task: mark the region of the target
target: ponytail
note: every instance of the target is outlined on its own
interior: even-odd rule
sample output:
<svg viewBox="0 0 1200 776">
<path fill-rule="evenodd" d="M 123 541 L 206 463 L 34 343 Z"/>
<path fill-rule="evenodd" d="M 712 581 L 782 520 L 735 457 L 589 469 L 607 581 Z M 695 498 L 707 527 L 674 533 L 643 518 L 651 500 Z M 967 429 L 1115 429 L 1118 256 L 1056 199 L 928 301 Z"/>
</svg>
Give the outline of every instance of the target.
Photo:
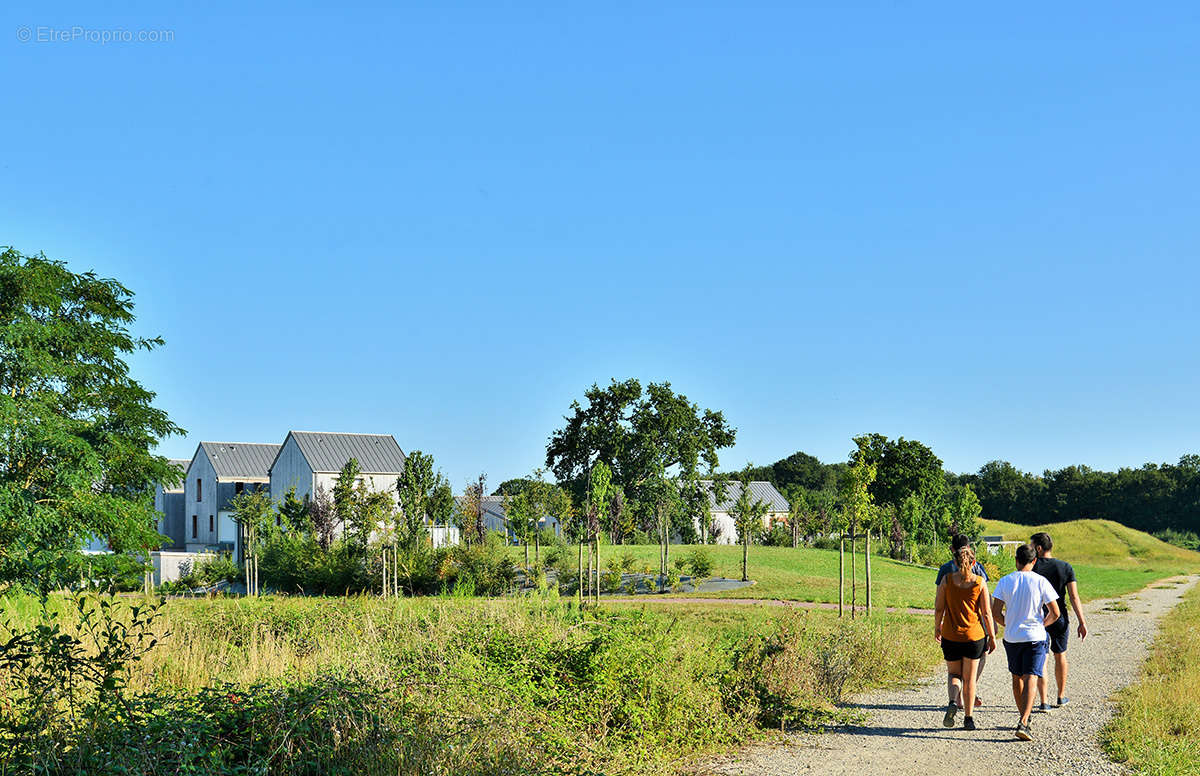
<svg viewBox="0 0 1200 776">
<path fill-rule="evenodd" d="M 973 569 L 976 559 L 974 550 L 969 544 L 957 550 L 955 557 L 958 568 L 964 582 L 968 584 L 972 584 L 976 578 Z"/>
</svg>

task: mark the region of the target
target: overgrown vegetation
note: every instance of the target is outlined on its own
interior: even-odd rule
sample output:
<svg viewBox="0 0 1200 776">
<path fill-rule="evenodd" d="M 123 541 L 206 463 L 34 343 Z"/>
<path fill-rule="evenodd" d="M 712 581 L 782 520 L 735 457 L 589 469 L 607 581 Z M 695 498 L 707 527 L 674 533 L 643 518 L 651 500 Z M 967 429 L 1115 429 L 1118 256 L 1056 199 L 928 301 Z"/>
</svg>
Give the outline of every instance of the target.
<svg viewBox="0 0 1200 776">
<path fill-rule="evenodd" d="M 118 691 L 102 701 L 92 690 L 86 712 L 62 716 L 34 742 L 8 748 L 7 772 L 80 773 L 388 773 L 392 774 L 661 773 L 679 768 L 689 755 L 735 744 L 768 729 L 818 724 L 839 714 L 834 703 L 844 693 L 926 668 L 930 654 L 919 619 L 847 621 L 807 612 L 660 613 L 627 607 L 586 611 L 551 597 L 500 601 L 432 598 L 383 602 L 377 598 L 307 599 L 258 598 L 168 601 L 152 630 L 163 642 L 131 666 Z M 27 676 L 46 674 L 54 663 L 43 655 L 32 659 L 30 673 L 5 672 L 2 698 L 32 698 L 40 687 Z M 9 626 L 19 633 L 43 624 L 35 608 L 23 607 Z M 31 720 L 22 712 L 4 718 L 6 741 L 15 741 Z"/>
<path fill-rule="evenodd" d="M 1200 696 L 1200 641 L 1195 637 L 1200 625 L 1200 587 L 1194 587 L 1180 604 L 1164 617 L 1139 682 L 1123 690 L 1118 697 L 1118 712 L 1103 732 L 1105 746 L 1110 755 L 1119 762 L 1125 763 L 1138 773 L 1159 776 L 1194 776 L 1200 773 L 1200 706 L 1195 702 Z"/>
</svg>

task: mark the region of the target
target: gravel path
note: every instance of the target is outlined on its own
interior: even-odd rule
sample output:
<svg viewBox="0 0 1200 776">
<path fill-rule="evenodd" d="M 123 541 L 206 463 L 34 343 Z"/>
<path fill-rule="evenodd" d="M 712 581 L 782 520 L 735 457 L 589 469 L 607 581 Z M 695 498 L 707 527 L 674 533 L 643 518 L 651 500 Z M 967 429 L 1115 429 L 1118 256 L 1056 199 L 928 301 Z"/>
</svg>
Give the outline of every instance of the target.
<svg viewBox="0 0 1200 776">
<path fill-rule="evenodd" d="M 1012 733 L 1018 719 L 1002 645 L 989 658 L 980 688 L 986 705 L 975 713 L 977 732 L 962 731 L 960 713 L 956 729 L 941 727 L 946 698 L 944 667 L 913 687 L 876 692 L 855 698 L 849 706 L 867 712 L 867 722 L 860 726 L 848 726 L 817 735 L 791 734 L 782 745 L 754 747 L 709 764 L 699 772 L 732 776 L 777 776 L 812 773 L 824 776 L 862 776 L 866 774 L 899 774 L 924 776 L 951 771 L 996 774 L 1124 774 L 1126 770 L 1108 760 L 1098 744 L 1098 732 L 1112 715 L 1111 695 L 1136 679 L 1159 620 L 1200 577 L 1182 577 L 1156 584 L 1120 599 L 1097 600 L 1087 604 L 1089 635 L 1082 643 L 1076 638 L 1074 621 L 1069 649 L 1068 707 L 1032 715 L 1033 742 L 1019 742 Z M 1056 691 L 1050 672 L 1050 696 Z M 1159 588 L 1169 582 L 1178 583 L 1175 587 Z"/>
</svg>

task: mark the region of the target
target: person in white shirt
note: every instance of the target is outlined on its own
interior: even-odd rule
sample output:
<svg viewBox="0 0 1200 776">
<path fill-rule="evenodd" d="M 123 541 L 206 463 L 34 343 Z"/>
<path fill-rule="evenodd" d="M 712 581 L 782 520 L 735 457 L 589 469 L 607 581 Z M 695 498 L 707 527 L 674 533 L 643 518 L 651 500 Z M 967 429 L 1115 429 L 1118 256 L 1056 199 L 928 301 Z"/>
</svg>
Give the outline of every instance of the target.
<svg viewBox="0 0 1200 776">
<path fill-rule="evenodd" d="M 1029 543 L 1018 547 L 1015 555 L 1017 570 L 1001 579 L 992 593 L 993 618 L 996 623 L 1005 627 L 1003 640 L 1012 677 L 1013 694 L 1020 716 L 1016 730 L 1016 738 L 1027 741 L 1032 740 L 1029 721 L 1037 692 L 1037 679 L 1042 676 L 1047 650 L 1047 626 L 1059 619 L 1058 595 L 1048 579 L 1032 571 L 1037 556 L 1035 550 Z"/>
</svg>

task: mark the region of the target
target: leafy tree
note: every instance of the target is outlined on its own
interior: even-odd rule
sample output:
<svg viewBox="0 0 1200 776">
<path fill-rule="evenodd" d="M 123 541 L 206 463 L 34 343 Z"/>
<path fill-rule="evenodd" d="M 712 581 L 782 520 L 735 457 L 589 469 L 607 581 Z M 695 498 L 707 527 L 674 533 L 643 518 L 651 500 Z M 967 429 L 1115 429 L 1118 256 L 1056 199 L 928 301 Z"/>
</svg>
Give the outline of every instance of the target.
<svg viewBox="0 0 1200 776">
<path fill-rule="evenodd" d="M 791 537 L 791 544 L 793 548 L 798 547 L 801 535 L 812 536 L 818 531 L 809 531 L 811 525 L 809 515 L 815 513 L 809 506 L 804 490 L 797 488 L 790 493 L 789 504 L 789 515 L 788 520 Z"/>
<path fill-rule="evenodd" d="M 876 476 L 870 488 L 874 503 L 899 506 L 908 495 L 915 493 L 928 503 L 933 503 L 941 499 L 945 489 L 945 480 L 942 461 L 926 446 L 918 441 L 905 439 L 891 440 L 880 434 L 870 434 L 854 438 L 857 448 L 851 457 L 851 462 L 862 459 L 876 467 Z"/>
<path fill-rule="evenodd" d="M 403 470 L 396 481 L 397 496 L 401 509 L 401 522 L 398 533 L 400 543 L 408 550 L 414 549 L 427 534 L 426 525 L 428 518 L 430 500 L 434 490 L 438 483 L 438 477 L 435 473 L 433 457 L 418 450 L 413 450 L 406 458 Z"/>
<path fill-rule="evenodd" d="M 718 451 L 733 444 L 736 431 L 728 425 L 722 413 L 701 409 L 682 395 L 674 393 L 669 383 L 649 383 L 644 393 L 639 380 L 633 379 L 622 382 L 613 381 L 606 389 L 594 385 L 585 392 L 586 406 L 574 401 L 564 427 L 554 432 L 547 445 L 546 465 L 558 481 L 580 495 L 585 495 L 588 476 L 595 461 L 603 462 L 612 473 L 612 482 L 629 497 L 644 502 L 638 489 L 659 470 L 684 479 L 694 476 L 702 461 L 713 471 L 718 464 Z"/>
<path fill-rule="evenodd" d="M 332 545 L 338 526 L 337 510 L 331 495 L 322 485 L 318 484 L 312 500 L 308 506 L 313 535 L 319 547 L 324 551 L 328 551 Z"/>
<path fill-rule="evenodd" d="M 539 518 L 536 505 L 531 497 L 531 489 L 520 489 L 514 494 L 505 494 L 503 501 L 504 511 L 510 528 L 522 544 L 524 551 L 524 566 L 527 573 L 529 569 L 529 545 L 536 535 Z"/>
<path fill-rule="evenodd" d="M 464 542 L 469 545 L 476 542 L 482 545 L 486 534 L 486 527 L 484 519 L 483 499 L 485 492 L 486 475 L 481 473 L 475 482 L 468 483 L 464 490 L 455 515 L 457 525 Z"/>
<path fill-rule="evenodd" d="M 652 515 L 656 536 L 659 544 L 660 582 L 664 581 L 668 572 L 670 559 L 670 541 L 675 518 L 681 509 L 680 498 L 676 482 L 660 472 L 647 479 L 641 487 L 644 508 Z"/>
<path fill-rule="evenodd" d="M 754 497 L 750 484 L 754 481 L 752 468 L 748 465 L 739 476 L 740 485 L 738 495 L 733 505 L 731 512 L 743 550 L 742 581 L 748 581 L 748 548 L 755 534 L 762 530 L 762 520 L 769 510 L 769 504 Z"/>
<path fill-rule="evenodd" d="M 296 489 L 293 485 L 285 494 L 278 508 L 282 523 L 289 531 L 300 533 L 310 533 L 313 529 L 310 506 L 296 497 Z"/>
<path fill-rule="evenodd" d="M 258 595 L 259 591 L 258 567 L 261 544 L 274 527 L 275 506 L 267 490 L 252 489 L 244 491 L 234 496 L 230 503 L 235 521 L 239 524 L 244 544 L 244 570 L 248 595 Z"/>
<path fill-rule="evenodd" d="M 876 515 L 876 508 L 870 487 L 876 477 L 876 464 L 869 462 L 865 456 L 860 456 L 853 461 L 843 476 L 841 497 L 846 526 L 852 534 L 862 529 L 868 529 L 873 526 Z"/>
<path fill-rule="evenodd" d="M 361 551 L 365 552 L 366 542 L 366 535 L 354 530 L 355 512 L 355 493 L 361 473 L 361 469 L 358 460 L 352 457 L 344 465 L 336 477 L 332 494 L 334 515 L 337 527 L 351 538 L 352 542 L 358 544 Z"/>
<path fill-rule="evenodd" d="M 951 516 L 950 533 L 955 534 L 961 534 L 976 542 L 982 535 L 983 527 L 980 521 L 981 509 L 979 501 L 970 485 L 961 485 L 954 488 L 950 496 L 949 505 Z"/>
<path fill-rule="evenodd" d="M 494 496 L 513 496 L 525 490 L 530 483 L 530 478 L 514 478 L 503 482 L 492 494 Z"/>
<path fill-rule="evenodd" d="M 587 510 L 587 537 L 589 545 L 589 585 L 592 584 L 591 570 L 594 562 L 595 574 L 595 585 L 594 590 L 596 603 L 598 604 L 599 594 L 599 579 L 600 563 L 598 538 L 601 526 L 605 520 L 609 503 L 609 498 L 612 479 L 611 469 L 602 461 L 597 461 L 592 468 L 589 479 Z"/>
<path fill-rule="evenodd" d="M 150 351 L 164 344 L 160 338 L 142 338 L 129 333 L 134 320 L 132 292 L 115 280 L 71 272 L 64 262 L 23 255 L 11 248 L 0 251 L 0 429 L 0 559 L 0 583 L 37 584 L 45 591 L 66 583 L 81 560 L 81 547 L 92 536 L 104 538 L 114 551 L 141 554 L 160 545 L 151 493 L 156 483 L 178 484 L 181 475 L 166 459 L 149 452 L 166 436 L 184 432 L 152 403 L 155 395 L 130 376 L 125 357 L 139 350 Z"/>
</svg>

